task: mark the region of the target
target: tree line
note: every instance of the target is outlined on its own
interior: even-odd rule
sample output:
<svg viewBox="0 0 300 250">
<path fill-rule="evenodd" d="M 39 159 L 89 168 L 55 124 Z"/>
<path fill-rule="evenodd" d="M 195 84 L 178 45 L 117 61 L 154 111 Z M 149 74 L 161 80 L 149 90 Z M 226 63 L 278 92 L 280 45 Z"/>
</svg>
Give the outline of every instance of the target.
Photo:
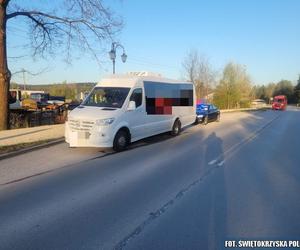
<svg viewBox="0 0 300 250">
<path fill-rule="evenodd" d="M 286 95 L 289 103 L 300 103 L 300 75 L 295 87 L 290 80 L 282 80 L 276 83 L 271 83 L 264 85 L 254 85 L 250 76 L 247 72 L 246 66 L 236 63 L 230 62 L 226 64 L 221 74 L 214 70 L 209 60 L 206 56 L 200 55 L 197 50 L 191 50 L 187 54 L 182 63 L 185 79 L 194 83 L 197 97 L 197 99 L 205 99 L 204 101 L 212 102 L 221 109 L 246 108 L 251 106 L 251 101 L 258 99 L 262 99 L 269 103 L 271 102 L 272 98 L 277 95 Z"/>
<path fill-rule="evenodd" d="M 217 80 L 218 72 L 214 70 L 207 57 L 199 55 L 198 51 L 192 51 L 187 56 L 183 62 L 183 67 L 185 71 L 185 78 L 195 84 L 195 87 L 197 99 L 205 99 L 210 102 L 212 102 L 221 109 L 244 108 L 250 107 L 251 103 L 254 99 L 262 99 L 266 101 L 266 103 L 270 103 L 273 97 L 277 95 L 286 95 L 289 103 L 300 103 L 300 75 L 295 87 L 290 80 L 282 80 L 276 83 L 271 83 L 264 85 L 255 85 L 253 84 L 245 66 L 231 62 L 225 65 L 219 80 Z M 52 96 L 63 96 L 67 99 L 75 101 L 79 101 L 81 92 L 83 93 L 88 92 L 94 87 L 96 83 L 68 83 L 64 81 L 61 83 L 56 83 L 44 85 L 26 85 L 26 90 L 40 90 L 44 91 Z M 15 88 L 24 89 L 23 85 L 15 83 L 11 83 L 11 88 Z"/>
<path fill-rule="evenodd" d="M 288 102 L 296 104 L 300 103 L 300 75 L 296 86 L 293 85 L 291 81 L 286 80 L 282 80 L 277 83 L 270 83 L 266 85 L 256 86 L 253 87 L 253 90 L 257 98 L 262 99 L 269 103 L 271 102 L 271 98 L 277 95 L 283 95 L 287 96 Z"/>
</svg>

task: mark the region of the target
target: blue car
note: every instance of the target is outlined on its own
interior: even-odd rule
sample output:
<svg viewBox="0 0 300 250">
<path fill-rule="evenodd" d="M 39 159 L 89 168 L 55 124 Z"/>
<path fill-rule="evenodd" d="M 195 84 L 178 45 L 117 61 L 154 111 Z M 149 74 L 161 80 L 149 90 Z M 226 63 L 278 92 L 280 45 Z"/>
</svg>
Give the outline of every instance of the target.
<svg viewBox="0 0 300 250">
<path fill-rule="evenodd" d="M 220 120 L 220 113 L 219 109 L 215 106 L 211 104 L 198 104 L 196 110 L 196 120 L 195 122 L 196 124 L 201 123 L 205 125 L 209 123 L 207 122 L 215 121 L 219 122 Z"/>
</svg>

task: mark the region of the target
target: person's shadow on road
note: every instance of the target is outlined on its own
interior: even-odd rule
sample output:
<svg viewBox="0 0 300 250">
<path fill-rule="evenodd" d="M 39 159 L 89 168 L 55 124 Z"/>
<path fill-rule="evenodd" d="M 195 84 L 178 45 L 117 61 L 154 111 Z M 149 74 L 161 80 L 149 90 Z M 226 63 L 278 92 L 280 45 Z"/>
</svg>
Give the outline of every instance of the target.
<svg viewBox="0 0 300 250">
<path fill-rule="evenodd" d="M 222 139 L 217 136 L 215 132 L 213 132 L 204 140 L 205 150 L 205 164 L 206 164 L 204 168 L 205 172 L 210 171 L 211 171 L 217 166 L 221 166 L 224 162 L 223 147 L 223 143 Z"/>
<path fill-rule="evenodd" d="M 207 226 L 207 233 L 205 243 L 207 249 L 223 249 L 226 238 L 227 224 L 227 198 L 225 182 L 224 169 L 225 165 L 223 151 L 223 143 L 222 139 L 217 136 L 215 132 L 213 132 L 205 139 L 204 143 L 205 147 L 204 160 L 204 175 L 207 182 L 207 187 L 205 200 L 206 204 L 205 214 Z"/>
</svg>

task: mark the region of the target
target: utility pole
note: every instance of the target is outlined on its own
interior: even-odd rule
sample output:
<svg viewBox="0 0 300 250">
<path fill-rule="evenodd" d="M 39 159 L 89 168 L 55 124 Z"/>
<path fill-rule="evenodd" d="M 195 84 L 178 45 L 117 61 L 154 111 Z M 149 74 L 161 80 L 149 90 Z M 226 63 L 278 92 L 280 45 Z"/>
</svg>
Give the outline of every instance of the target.
<svg viewBox="0 0 300 250">
<path fill-rule="evenodd" d="M 23 68 L 21 71 L 23 75 L 23 84 L 24 88 L 23 86 L 25 92 L 26 90 L 26 75 L 25 77 L 26 70 Z"/>
</svg>

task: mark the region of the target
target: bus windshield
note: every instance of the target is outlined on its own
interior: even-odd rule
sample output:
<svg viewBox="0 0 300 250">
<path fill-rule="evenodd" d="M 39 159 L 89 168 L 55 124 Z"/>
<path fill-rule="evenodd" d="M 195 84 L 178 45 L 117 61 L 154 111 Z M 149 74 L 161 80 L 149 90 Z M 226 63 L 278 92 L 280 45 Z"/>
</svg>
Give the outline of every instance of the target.
<svg viewBox="0 0 300 250">
<path fill-rule="evenodd" d="M 129 92 L 130 88 L 120 87 L 95 87 L 93 90 L 81 105 L 88 106 L 102 107 L 115 108 L 121 108 Z"/>
<path fill-rule="evenodd" d="M 281 103 L 285 102 L 284 101 L 283 99 L 275 99 L 274 102 Z"/>
</svg>

